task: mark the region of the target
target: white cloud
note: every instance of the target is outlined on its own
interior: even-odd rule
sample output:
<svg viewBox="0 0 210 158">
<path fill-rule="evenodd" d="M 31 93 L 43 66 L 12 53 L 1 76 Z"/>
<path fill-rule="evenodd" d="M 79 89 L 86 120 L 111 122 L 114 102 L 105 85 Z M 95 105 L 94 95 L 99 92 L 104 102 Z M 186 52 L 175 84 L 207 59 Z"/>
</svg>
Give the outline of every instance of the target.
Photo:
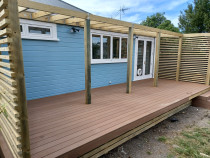
<svg viewBox="0 0 210 158">
<path fill-rule="evenodd" d="M 132 22 L 138 23 L 143 20 L 142 17 L 146 18 L 146 15 L 150 15 L 157 12 L 163 12 L 172 11 L 179 6 L 185 3 L 190 0 L 159 0 L 157 1 L 151 0 L 104 0 L 63 0 L 75 6 L 91 13 L 94 14 L 106 17 L 113 17 L 122 6 L 123 6 L 130 9 L 126 11 L 126 14 L 124 15 L 122 20 Z M 167 16 L 177 27 L 178 23 L 178 17 L 174 15 Z M 118 17 L 115 18 L 119 18 L 119 15 Z"/>
</svg>

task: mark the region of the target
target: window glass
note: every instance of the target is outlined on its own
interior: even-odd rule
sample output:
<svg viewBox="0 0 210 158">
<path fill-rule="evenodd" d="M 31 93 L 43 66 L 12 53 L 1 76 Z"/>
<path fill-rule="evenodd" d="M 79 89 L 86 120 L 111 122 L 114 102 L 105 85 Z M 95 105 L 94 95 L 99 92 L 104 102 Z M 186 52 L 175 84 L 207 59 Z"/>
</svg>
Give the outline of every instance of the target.
<svg viewBox="0 0 210 158">
<path fill-rule="evenodd" d="M 103 59 L 110 59 L 110 46 L 111 40 L 110 36 L 103 36 Z"/>
<path fill-rule="evenodd" d="M 127 58 L 127 38 L 122 38 L 121 49 L 121 58 Z"/>
<path fill-rule="evenodd" d="M 29 33 L 43 34 L 45 34 L 50 35 L 50 29 L 48 28 L 34 27 L 30 26 L 28 27 L 29 29 Z"/>
<path fill-rule="evenodd" d="M 119 59 L 119 47 L 120 39 L 117 37 L 113 37 L 113 59 Z"/>
<path fill-rule="evenodd" d="M 92 59 L 100 59 L 101 54 L 100 47 L 101 43 L 101 39 L 100 35 L 92 35 Z"/>
<path fill-rule="evenodd" d="M 20 31 L 23 32 L 23 27 L 24 26 L 20 25 Z"/>
<path fill-rule="evenodd" d="M 146 56 L 145 71 L 145 75 L 151 74 L 150 73 L 150 71 L 151 67 L 150 69 L 151 60 L 152 46 L 152 42 L 151 41 L 147 41 L 146 46 Z"/>
</svg>

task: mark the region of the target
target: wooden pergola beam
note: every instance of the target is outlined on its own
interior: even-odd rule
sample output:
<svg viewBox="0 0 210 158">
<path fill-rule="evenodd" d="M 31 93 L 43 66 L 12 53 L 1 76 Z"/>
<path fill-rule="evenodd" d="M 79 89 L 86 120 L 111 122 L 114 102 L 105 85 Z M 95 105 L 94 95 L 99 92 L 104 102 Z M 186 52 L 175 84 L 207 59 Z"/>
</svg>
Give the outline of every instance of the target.
<svg viewBox="0 0 210 158">
<path fill-rule="evenodd" d="M 184 38 L 180 37 L 179 38 L 179 47 L 178 51 L 177 64 L 176 77 L 176 81 L 179 81 L 180 71 L 181 58 L 182 46 L 182 39 Z"/>
<path fill-rule="evenodd" d="M 70 18 L 70 16 L 61 15 L 57 14 L 59 15 L 54 15 L 50 17 L 50 21 L 55 22 L 53 21 L 64 20 Z"/>
<path fill-rule="evenodd" d="M 133 50 L 133 36 L 134 30 L 133 26 L 131 27 L 129 27 L 129 31 L 128 42 L 128 57 L 127 61 L 128 59 L 127 66 L 127 86 L 126 93 L 130 94 L 131 93 L 132 81 L 132 66 Z"/>
<path fill-rule="evenodd" d="M 39 12 L 32 13 L 32 19 L 35 19 L 43 17 L 51 14 L 50 12 L 38 11 Z"/>
<path fill-rule="evenodd" d="M 156 35 L 156 45 L 155 60 L 154 75 L 154 79 L 153 86 L 156 87 L 158 86 L 158 79 L 159 65 L 159 61 L 160 47 L 160 42 L 161 34 L 159 31 Z"/>
<path fill-rule="evenodd" d="M 85 19 L 88 17 L 88 14 L 86 13 L 71 10 L 57 7 L 39 3 L 31 1 L 25 0 L 18 0 L 18 2 L 19 6 L 37 10 L 54 13 L 54 14 L 58 14 L 66 16 L 75 17 Z M 90 14 L 89 17 L 91 21 L 95 21 L 103 23 L 112 24 L 112 25 L 128 27 L 132 27 L 132 23 L 127 22 L 119 20 L 108 18 L 103 17 L 95 15 Z M 160 33 L 172 35 L 177 36 L 184 36 L 180 33 L 177 33 L 165 30 L 158 29 L 140 25 L 138 24 L 134 24 L 134 28 L 147 31 L 156 32 L 160 32 Z"/>
<path fill-rule="evenodd" d="M 85 96 L 86 104 L 91 104 L 91 57 L 90 44 L 91 46 L 90 41 L 90 20 L 89 18 L 85 20 L 84 25 L 84 37 L 85 53 Z"/>
</svg>

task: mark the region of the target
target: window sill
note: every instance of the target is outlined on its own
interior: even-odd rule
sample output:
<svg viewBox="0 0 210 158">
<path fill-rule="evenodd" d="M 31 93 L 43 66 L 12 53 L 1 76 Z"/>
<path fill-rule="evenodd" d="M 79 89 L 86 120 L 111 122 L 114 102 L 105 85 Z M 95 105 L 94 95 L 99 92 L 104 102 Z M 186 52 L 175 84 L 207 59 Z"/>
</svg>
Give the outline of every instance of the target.
<svg viewBox="0 0 210 158">
<path fill-rule="evenodd" d="M 56 38 L 55 39 L 51 38 L 43 38 L 39 37 L 41 38 L 37 37 L 26 37 L 23 36 L 20 38 L 24 39 L 37 40 L 51 41 L 60 41 L 60 39 Z"/>
<path fill-rule="evenodd" d="M 127 59 L 117 59 L 107 60 L 103 60 L 100 59 L 96 60 L 91 60 L 91 64 L 111 64 L 114 63 L 112 64 L 117 63 L 127 63 Z"/>
</svg>

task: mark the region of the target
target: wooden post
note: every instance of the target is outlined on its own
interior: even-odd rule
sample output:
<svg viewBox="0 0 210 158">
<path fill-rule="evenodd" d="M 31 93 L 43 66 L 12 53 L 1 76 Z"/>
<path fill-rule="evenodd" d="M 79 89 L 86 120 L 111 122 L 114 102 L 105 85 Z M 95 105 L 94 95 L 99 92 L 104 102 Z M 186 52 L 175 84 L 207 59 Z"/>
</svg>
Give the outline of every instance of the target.
<svg viewBox="0 0 210 158">
<path fill-rule="evenodd" d="M 176 81 L 179 81 L 180 70 L 181 58 L 182 46 L 182 42 L 183 38 L 181 37 L 179 37 L 179 46 L 178 51 L 177 64 L 176 77 Z"/>
<path fill-rule="evenodd" d="M 17 82 L 17 93 L 18 101 L 17 101 L 19 113 L 20 113 L 21 129 L 21 138 L 23 157 L 26 158 L 30 158 L 30 145 L 29 134 L 28 117 L 27 104 L 26 97 L 25 80 L 24 71 L 23 60 L 22 47 L 22 43 L 20 29 L 20 24 L 18 15 L 18 5 L 17 0 L 8 0 L 8 10 L 9 14 L 8 18 L 10 21 L 9 27 L 12 31 L 12 33 L 8 36 L 12 39 L 12 43 L 8 45 L 11 49 L 10 53 L 13 58 L 13 60 L 15 76 L 13 79 Z"/>
<path fill-rule="evenodd" d="M 159 32 L 157 32 L 156 37 L 156 48 L 155 57 L 155 61 L 154 76 L 154 82 L 153 83 L 154 87 L 157 87 L 158 85 L 158 77 L 159 65 L 159 61 L 160 47 L 160 41 L 161 33 Z"/>
<path fill-rule="evenodd" d="M 90 41 L 90 20 L 91 19 L 87 18 L 84 23 L 84 36 L 85 52 L 85 87 L 86 93 L 85 91 L 86 100 L 86 104 L 91 104 L 91 62 Z"/>
<path fill-rule="evenodd" d="M 127 93 L 131 93 L 132 79 L 132 66 L 133 50 L 133 37 L 134 27 L 132 26 L 133 27 L 129 27 L 129 31 L 128 44 L 128 57 L 127 61 L 128 59 L 127 64 L 127 87 L 126 91 Z"/>
<path fill-rule="evenodd" d="M 209 51 L 209 55 L 208 62 L 208 66 L 206 78 L 206 85 L 210 85 L 210 49 Z"/>
</svg>

